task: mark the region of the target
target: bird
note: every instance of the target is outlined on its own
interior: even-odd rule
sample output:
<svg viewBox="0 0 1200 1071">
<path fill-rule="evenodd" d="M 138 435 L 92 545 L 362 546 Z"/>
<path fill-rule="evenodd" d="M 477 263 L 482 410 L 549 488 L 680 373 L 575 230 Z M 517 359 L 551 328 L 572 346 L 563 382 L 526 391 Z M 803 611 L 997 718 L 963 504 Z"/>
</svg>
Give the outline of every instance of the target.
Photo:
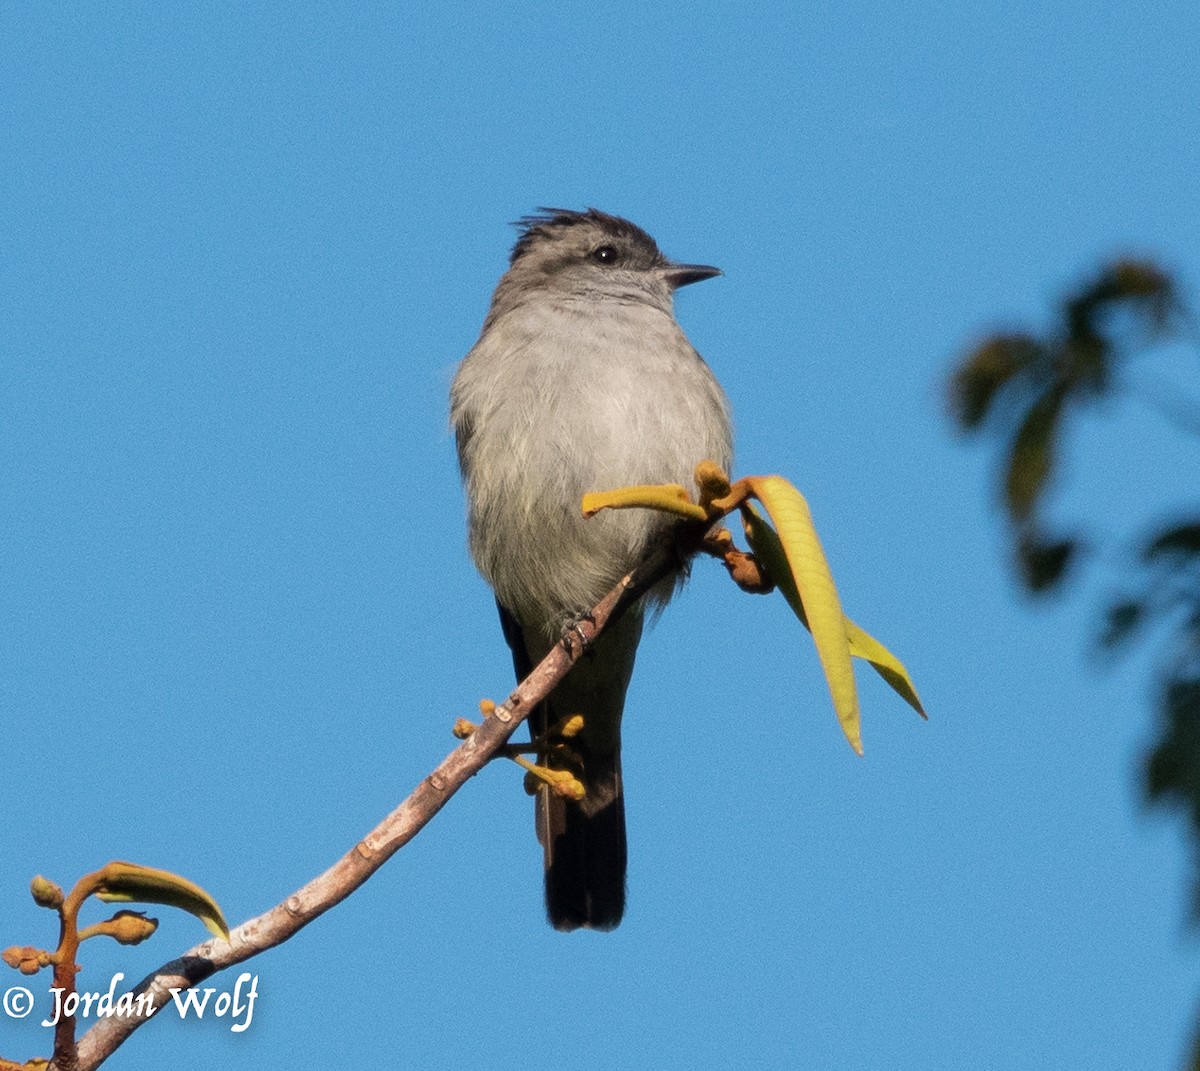
<svg viewBox="0 0 1200 1071">
<path fill-rule="evenodd" d="M 626 219 L 602 211 L 543 208 L 517 222 L 520 231 L 475 343 L 454 374 L 449 409 L 468 506 L 468 543 L 474 562 L 492 588 L 519 681 L 623 577 L 669 536 L 678 519 L 650 510 L 607 511 L 586 521 L 580 506 L 584 493 L 638 484 L 675 483 L 691 487 L 696 464 L 709 459 L 728 472 L 734 451 L 730 408 L 725 392 L 673 317 L 673 295 L 679 288 L 722 274 L 716 267 L 668 260 L 648 232 Z M 687 573 L 683 555 L 678 569 L 602 633 L 530 720 L 532 740 L 544 742 L 547 731 L 571 715 L 583 715 L 583 730 L 568 742 L 585 794 L 577 802 L 544 789 L 537 793 L 535 824 L 544 855 L 545 907 L 549 923 L 559 930 L 611 930 L 621 922 L 626 902 L 627 841 L 620 750 L 623 707 L 645 618 L 663 607 Z M 542 748 L 542 762 L 557 762 Z"/>
</svg>

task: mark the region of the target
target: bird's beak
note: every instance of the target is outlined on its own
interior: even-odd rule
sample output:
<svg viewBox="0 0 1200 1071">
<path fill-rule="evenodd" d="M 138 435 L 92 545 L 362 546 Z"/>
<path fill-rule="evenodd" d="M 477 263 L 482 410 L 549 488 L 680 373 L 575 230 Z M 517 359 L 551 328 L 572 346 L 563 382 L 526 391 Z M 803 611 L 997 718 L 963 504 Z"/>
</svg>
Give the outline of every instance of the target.
<svg viewBox="0 0 1200 1071">
<path fill-rule="evenodd" d="M 673 290 L 686 285 L 714 277 L 722 274 L 720 269 L 707 265 L 670 263 L 663 270 L 663 277 Z"/>
</svg>

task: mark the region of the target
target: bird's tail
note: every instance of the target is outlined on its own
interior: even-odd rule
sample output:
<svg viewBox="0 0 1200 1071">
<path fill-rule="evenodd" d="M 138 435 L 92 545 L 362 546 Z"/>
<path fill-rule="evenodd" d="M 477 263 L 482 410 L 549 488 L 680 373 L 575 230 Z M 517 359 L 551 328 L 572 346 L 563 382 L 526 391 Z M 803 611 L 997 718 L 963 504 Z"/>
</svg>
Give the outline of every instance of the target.
<svg viewBox="0 0 1200 1071">
<path fill-rule="evenodd" d="M 585 795 L 579 802 L 559 796 L 545 786 L 538 791 L 536 830 L 544 851 L 546 908 L 550 923 L 560 931 L 586 927 L 609 931 L 618 925 L 624 912 L 627 850 L 620 754 L 620 721 L 642 627 L 642 615 L 635 607 L 601 635 L 546 701 L 530 714 L 531 733 L 536 740 L 567 716 L 583 715 L 583 730 L 562 744 L 567 757 L 553 749 L 538 761 L 572 770 L 584 785 Z M 519 680 L 523 678 L 552 641 L 545 639 L 531 651 L 526 636 L 513 616 L 500 606 L 500 614 Z"/>
<path fill-rule="evenodd" d="M 603 756 L 583 756 L 586 797 L 578 802 L 555 795 L 545 788 L 538 793 L 537 832 L 545 853 L 545 896 L 548 919 L 556 929 L 567 931 L 582 928 L 610 930 L 618 926 L 624 912 L 627 854 L 624 806 L 619 750 Z"/>
</svg>

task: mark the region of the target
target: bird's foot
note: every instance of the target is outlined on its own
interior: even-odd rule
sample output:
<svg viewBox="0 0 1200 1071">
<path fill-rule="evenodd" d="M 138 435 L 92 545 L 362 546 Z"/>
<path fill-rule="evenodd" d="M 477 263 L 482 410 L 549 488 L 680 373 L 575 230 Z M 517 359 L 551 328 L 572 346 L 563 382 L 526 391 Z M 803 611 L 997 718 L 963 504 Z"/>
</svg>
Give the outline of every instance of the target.
<svg viewBox="0 0 1200 1071">
<path fill-rule="evenodd" d="M 577 643 L 581 651 L 585 653 L 590 649 L 591 641 L 586 631 L 581 627 L 585 622 L 594 626 L 596 620 L 590 611 L 584 611 L 567 619 L 562 626 L 560 634 L 560 642 L 569 653 Z"/>
<path fill-rule="evenodd" d="M 525 769 L 525 790 L 532 795 L 545 786 L 557 795 L 577 801 L 585 796 L 586 790 L 575 771 L 582 771 L 582 759 L 566 742 L 580 732 L 584 725 L 584 716 L 576 714 L 562 718 L 533 739 L 529 745 L 506 744 L 496 753 L 510 759 Z M 460 716 L 455 722 L 452 731 L 457 738 L 465 740 L 479 728 L 477 724 Z M 480 701 L 480 713 L 485 719 L 495 711 L 495 702 L 485 699 Z M 536 753 L 543 760 L 539 764 L 524 757 L 525 753 Z M 559 764 L 550 767 L 549 762 Z"/>
</svg>

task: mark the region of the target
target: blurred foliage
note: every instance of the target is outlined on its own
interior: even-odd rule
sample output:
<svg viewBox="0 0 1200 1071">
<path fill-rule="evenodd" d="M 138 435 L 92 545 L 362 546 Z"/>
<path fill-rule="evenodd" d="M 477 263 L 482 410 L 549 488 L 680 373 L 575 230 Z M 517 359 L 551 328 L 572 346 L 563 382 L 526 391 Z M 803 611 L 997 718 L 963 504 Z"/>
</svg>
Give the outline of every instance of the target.
<svg viewBox="0 0 1200 1071">
<path fill-rule="evenodd" d="M 1060 589 L 1089 548 L 1079 535 L 1049 532 L 1041 510 L 1058 477 L 1059 446 L 1077 412 L 1119 393 L 1125 367 L 1153 347 L 1196 337 L 1174 279 L 1166 271 L 1147 261 L 1119 260 L 1107 266 L 1060 302 L 1054 322 L 1044 336 L 1021 332 L 993 335 L 966 354 L 950 375 L 949 400 L 953 418 L 962 432 L 987 435 L 1001 443 L 999 500 L 1010 531 L 1017 575 L 1028 592 L 1041 595 Z M 1200 919 L 1200 511 L 1159 525 L 1125 553 L 1124 592 L 1105 607 L 1098 640 L 1100 650 L 1115 654 L 1151 637 L 1158 644 L 1155 689 L 1160 724 L 1143 766 L 1143 789 L 1149 803 L 1183 810 L 1188 819 L 1193 852 L 1193 914 Z M 1172 401 L 1166 408 L 1175 422 L 1200 439 L 1200 408 Z M 1198 1018 L 1189 1066 L 1200 1071 L 1200 1022 Z"/>
<path fill-rule="evenodd" d="M 1144 631 L 1148 622 L 1164 619 L 1172 624 L 1160 669 L 1159 702 L 1161 718 L 1160 737 L 1150 753 L 1145 770 L 1147 796 L 1153 801 L 1187 809 L 1195 838 L 1200 838 L 1200 521 L 1192 519 L 1160 529 L 1142 545 L 1130 593 L 1109 605 L 1100 644 L 1114 650 L 1126 646 Z M 1200 909 L 1200 895 L 1195 904 Z"/>
<path fill-rule="evenodd" d="M 1111 394 L 1119 366 L 1149 347 L 1176 338 L 1185 321 L 1175 284 L 1165 272 L 1151 263 L 1123 259 L 1103 269 L 1097 277 L 1063 299 L 1055 324 L 1043 339 L 1027 333 L 1004 333 L 987 338 L 963 359 L 951 376 L 949 387 L 951 413 L 961 431 L 990 433 L 1004 443 L 1001 501 L 1013 530 L 1017 566 L 1023 582 L 1033 593 L 1051 589 L 1063 578 L 1083 547 L 1077 536 L 1053 536 L 1045 531 L 1038 512 L 1055 474 L 1059 441 L 1073 412 Z"/>
<path fill-rule="evenodd" d="M 1059 445 L 1076 415 L 1090 405 L 1120 394 L 1124 368 L 1154 346 L 1196 339 L 1176 284 L 1167 272 L 1147 261 L 1121 260 L 1109 265 L 1062 300 L 1046 335 L 1007 333 L 989 337 L 964 356 L 949 378 L 951 415 L 962 432 L 990 435 L 1002 446 L 999 498 L 1011 534 L 1017 574 L 1026 590 L 1042 595 L 1060 588 L 1089 550 L 1080 535 L 1050 532 L 1042 512 L 1058 476 Z M 1197 875 L 1200 879 L 1200 510 L 1160 525 L 1125 553 L 1124 592 L 1105 608 L 1098 639 L 1101 651 L 1116 653 L 1152 636 L 1157 645 L 1156 700 L 1161 720 L 1144 766 L 1144 792 L 1151 803 L 1183 809 L 1189 819 Z M 1176 407 L 1175 417 L 1200 438 L 1200 414 Z M 1200 917 L 1200 882 L 1195 881 L 1193 909 Z"/>
</svg>

